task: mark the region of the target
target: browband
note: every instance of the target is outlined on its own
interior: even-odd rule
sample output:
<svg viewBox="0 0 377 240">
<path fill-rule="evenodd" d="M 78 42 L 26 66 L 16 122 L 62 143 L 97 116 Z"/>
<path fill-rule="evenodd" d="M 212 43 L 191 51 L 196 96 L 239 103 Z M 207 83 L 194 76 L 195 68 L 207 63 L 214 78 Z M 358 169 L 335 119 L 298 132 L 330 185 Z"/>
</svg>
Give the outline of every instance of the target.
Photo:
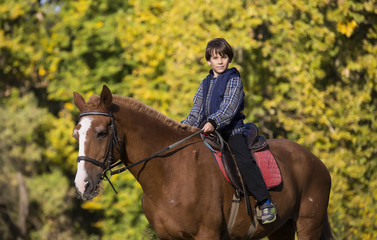
<svg viewBox="0 0 377 240">
<path fill-rule="evenodd" d="M 112 116 L 108 113 L 102 112 L 83 112 L 85 113 L 81 113 L 79 116 L 80 118 L 84 116 L 91 115 L 100 115 L 110 117 Z"/>
</svg>

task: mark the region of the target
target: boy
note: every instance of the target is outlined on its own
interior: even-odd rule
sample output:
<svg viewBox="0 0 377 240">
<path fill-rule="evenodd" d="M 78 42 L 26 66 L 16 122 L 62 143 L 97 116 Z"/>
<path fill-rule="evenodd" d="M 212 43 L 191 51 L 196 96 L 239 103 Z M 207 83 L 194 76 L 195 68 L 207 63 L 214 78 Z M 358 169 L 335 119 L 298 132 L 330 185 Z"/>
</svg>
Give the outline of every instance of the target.
<svg viewBox="0 0 377 240">
<path fill-rule="evenodd" d="M 258 202 L 258 206 L 262 211 L 262 223 L 265 224 L 275 221 L 276 217 L 276 209 L 274 205 L 270 200 L 270 196 L 259 168 L 256 164 L 249 151 L 246 138 L 244 134 L 245 128 L 243 121 L 245 117 L 242 111 L 244 107 L 244 95 L 242 81 L 238 71 L 235 67 L 228 69 L 228 66 L 233 57 L 233 52 L 231 47 L 225 39 L 217 38 L 208 42 L 205 55 L 207 62 L 211 67 L 210 74 L 201 82 L 193 101 L 193 106 L 188 116 L 182 123 L 198 127 L 202 127 L 203 133 L 210 133 L 217 129 L 228 143 L 231 149 L 234 154 L 241 173 L 248 189 Z"/>
</svg>

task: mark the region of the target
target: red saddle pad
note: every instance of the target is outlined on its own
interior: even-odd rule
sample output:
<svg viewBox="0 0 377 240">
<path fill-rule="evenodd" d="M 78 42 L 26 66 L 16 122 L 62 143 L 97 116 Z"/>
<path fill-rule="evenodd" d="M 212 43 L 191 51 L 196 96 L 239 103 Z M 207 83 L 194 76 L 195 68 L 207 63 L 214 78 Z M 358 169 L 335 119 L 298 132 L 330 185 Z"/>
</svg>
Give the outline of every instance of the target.
<svg viewBox="0 0 377 240">
<path fill-rule="evenodd" d="M 264 180 L 266 184 L 267 188 L 272 188 L 280 185 L 282 181 L 281 173 L 276 161 L 274 157 L 269 149 L 267 149 L 262 151 L 256 152 L 254 153 L 256 161 L 261 170 Z"/>
<path fill-rule="evenodd" d="M 256 152 L 254 153 L 256 161 L 261 170 L 264 180 L 268 189 L 278 187 L 282 183 L 282 179 L 280 170 L 275 159 L 270 150 L 267 149 L 262 151 Z M 230 165 L 226 162 L 230 159 L 223 159 L 221 152 L 215 150 L 212 152 L 214 157 L 221 172 L 228 182 L 234 186 L 238 184 L 235 184 L 236 178 L 231 176 L 235 176 L 235 174 L 230 167 L 225 165 Z"/>
</svg>

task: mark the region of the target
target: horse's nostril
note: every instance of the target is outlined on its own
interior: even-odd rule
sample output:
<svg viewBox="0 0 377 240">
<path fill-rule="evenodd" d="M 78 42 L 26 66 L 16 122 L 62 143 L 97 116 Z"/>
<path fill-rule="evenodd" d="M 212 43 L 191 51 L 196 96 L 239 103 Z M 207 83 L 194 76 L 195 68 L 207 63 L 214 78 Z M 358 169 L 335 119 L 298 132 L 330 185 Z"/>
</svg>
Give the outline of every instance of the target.
<svg viewBox="0 0 377 240">
<path fill-rule="evenodd" d="M 88 181 L 85 185 L 85 193 L 87 191 L 90 186 L 90 183 Z"/>
</svg>

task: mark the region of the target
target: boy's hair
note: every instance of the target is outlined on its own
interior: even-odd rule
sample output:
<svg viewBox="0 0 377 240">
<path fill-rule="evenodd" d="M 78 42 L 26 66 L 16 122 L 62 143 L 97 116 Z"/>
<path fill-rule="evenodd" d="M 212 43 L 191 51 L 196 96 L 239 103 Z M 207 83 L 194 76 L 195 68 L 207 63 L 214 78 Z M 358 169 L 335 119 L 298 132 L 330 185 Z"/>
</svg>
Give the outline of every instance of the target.
<svg viewBox="0 0 377 240">
<path fill-rule="evenodd" d="M 232 48 L 226 40 L 222 38 L 216 38 L 208 42 L 205 55 L 207 61 L 209 61 L 212 55 L 214 54 L 218 54 L 223 57 L 225 55 L 229 57 L 231 63 L 233 56 L 234 56 Z"/>
</svg>

